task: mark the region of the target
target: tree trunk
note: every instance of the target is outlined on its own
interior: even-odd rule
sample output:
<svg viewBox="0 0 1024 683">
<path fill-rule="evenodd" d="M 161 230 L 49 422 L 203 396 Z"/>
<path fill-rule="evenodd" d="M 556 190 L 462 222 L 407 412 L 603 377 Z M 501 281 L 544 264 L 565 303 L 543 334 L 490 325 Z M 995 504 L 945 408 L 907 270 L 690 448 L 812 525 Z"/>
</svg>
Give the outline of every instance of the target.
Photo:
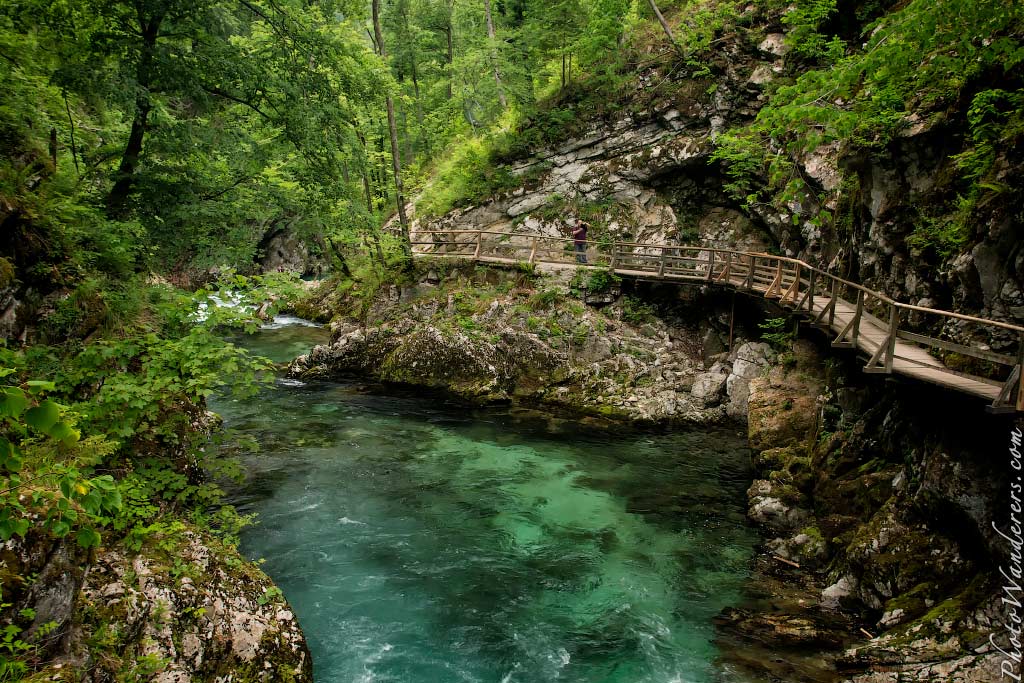
<svg viewBox="0 0 1024 683">
<path fill-rule="evenodd" d="M 146 23 L 141 15 L 139 19 L 139 28 L 143 43 L 136 78 L 139 93 L 136 98 L 136 109 L 127 143 L 124 150 L 115 181 L 106 199 L 106 209 L 109 217 L 119 218 L 124 216 L 128 198 L 131 192 L 142 149 L 149 114 L 152 108 L 149 96 L 152 62 L 163 14 L 157 14 Z"/>
<path fill-rule="evenodd" d="M 334 254 L 339 260 L 343 275 L 349 278 L 353 277 L 352 273 L 346 258 L 342 250 L 331 238 L 327 238 L 327 242 Z"/>
<path fill-rule="evenodd" d="M 404 191 L 402 182 L 400 153 L 395 116 L 394 101 L 389 93 L 386 97 L 386 104 L 392 155 L 392 163 L 396 193 L 397 210 L 403 235 L 402 245 L 404 254 L 411 265 L 412 258 L 408 220 L 405 211 Z M 387 54 L 380 22 L 379 10 L 380 6 L 380 0 L 372 0 L 372 16 L 374 31 L 379 49 L 379 54 L 386 64 Z"/>
<path fill-rule="evenodd" d="M 679 47 L 675 39 L 673 32 L 658 7 L 655 0 L 649 0 L 650 6 L 674 49 L 679 50 Z"/>
<path fill-rule="evenodd" d="M 494 76 L 497 88 L 499 102 L 502 109 L 507 108 L 507 101 L 505 95 L 501 77 L 498 56 L 495 45 L 496 41 L 494 25 L 492 17 L 491 6 L 490 0 L 484 0 L 487 28 L 490 45 L 490 52 L 493 65 Z"/>
<path fill-rule="evenodd" d="M 453 98 L 454 60 L 453 22 L 454 0 L 450 0 L 448 4 L 448 23 L 446 31 L 447 45 L 447 61 L 448 71 L 447 98 L 449 101 Z"/>
</svg>

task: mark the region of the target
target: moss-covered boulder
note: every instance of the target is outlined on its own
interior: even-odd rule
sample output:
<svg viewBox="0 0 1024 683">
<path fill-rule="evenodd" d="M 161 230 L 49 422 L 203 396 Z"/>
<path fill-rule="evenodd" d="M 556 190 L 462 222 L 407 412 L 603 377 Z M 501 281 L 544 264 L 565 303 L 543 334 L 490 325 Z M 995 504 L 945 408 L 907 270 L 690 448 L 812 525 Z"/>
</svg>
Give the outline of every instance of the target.
<svg viewBox="0 0 1024 683">
<path fill-rule="evenodd" d="M 147 680 L 156 683 L 203 683 L 229 680 L 241 683 L 253 681 L 312 682 L 312 661 L 298 621 L 279 590 L 259 568 L 241 558 L 234 549 L 209 536 L 175 523 L 165 532 L 159 533 L 137 554 L 118 547 L 99 552 L 82 590 L 76 626 L 77 646 L 70 655 L 85 678 L 59 678 L 80 681 Z"/>
</svg>

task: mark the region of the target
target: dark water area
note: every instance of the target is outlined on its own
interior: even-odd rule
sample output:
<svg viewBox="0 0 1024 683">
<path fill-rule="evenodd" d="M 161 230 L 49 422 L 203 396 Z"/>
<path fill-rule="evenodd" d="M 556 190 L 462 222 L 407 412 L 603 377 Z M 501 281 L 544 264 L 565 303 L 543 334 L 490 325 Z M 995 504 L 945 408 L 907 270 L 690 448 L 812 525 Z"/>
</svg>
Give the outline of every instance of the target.
<svg viewBox="0 0 1024 683">
<path fill-rule="evenodd" d="M 657 433 L 603 431 L 543 413 L 511 409 L 477 410 L 436 398 L 369 393 L 355 384 L 299 382 L 282 378 L 253 400 L 213 402 L 228 426 L 254 438 L 262 448 L 245 459 L 248 481 L 231 495 L 242 512 L 258 512 L 260 523 L 244 532 L 242 550 L 250 558 L 265 558 L 264 569 L 281 587 L 297 613 L 311 647 L 317 683 L 571 682 L 686 683 L 750 681 L 719 662 L 712 619 L 722 608 L 739 601 L 758 534 L 746 524 L 744 492 L 751 478 L 744 434 L 734 430 Z M 323 330 L 283 323 L 244 342 L 253 351 L 283 362 L 325 339 Z"/>
</svg>

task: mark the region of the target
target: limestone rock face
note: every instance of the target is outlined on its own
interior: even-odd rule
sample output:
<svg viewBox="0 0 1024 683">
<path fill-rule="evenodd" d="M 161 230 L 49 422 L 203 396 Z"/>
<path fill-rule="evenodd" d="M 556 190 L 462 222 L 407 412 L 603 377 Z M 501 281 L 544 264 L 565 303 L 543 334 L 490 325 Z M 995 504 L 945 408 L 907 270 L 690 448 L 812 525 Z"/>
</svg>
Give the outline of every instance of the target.
<svg viewBox="0 0 1024 683">
<path fill-rule="evenodd" d="M 126 657 L 149 657 L 165 663 L 151 680 L 157 683 L 194 683 L 223 680 L 288 681 L 312 681 L 312 662 L 300 627 L 294 615 L 270 580 L 252 565 L 242 562 L 235 552 L 190 530 L 181 533 L 174 559 L 145 553 L 133 557 L 119 549 L 100 553 L 82 589 L 82 599 L 93 618 L 118 625 L 119 646 L 115 649 Z M 89 662 L 87 680 L 102 681 L 109 672 L 106 661 Z"/>
<path fill-rule="evenodd" d="M 98 550 L 92 561 L 74 544 L 33 533 L 26 539 L 10 540 L 0 545 L 5 570 L 15 579 L 4 582 L 5 600 L 15 604 L 3 616 L 7 619 L 23 608 L 36 609 L 36 623 L 25 626 L 22 636 L 31 643 L 40 624 L 52 622 L 57 627 L 41 642 L 40 653 L 51 663 L 39 674 L 49 680 L 64 680 L 62 673 L 73 669 L 82 683 L 102 683 L 141 676 L 155 683 L 212 683 L 223 680 L 312 682 L 312 664 L 301 628 L 286 602 L 267 576 L 218 541 L 182 525 L 159 541 L 163 547 L 145 547 L 138 554 L 117 546 Z M 39 575 L 28 589 L 19 587 L 24 576 Z"/>
<path fill-rule="evenodd" d="M 264 272 L 286 271 L 298 273 L 304 275 L 319 275 L 325 268 L 325 264 L 320 257 L 314 256 L 306 242 L 298 237 L 287 229 L 283 229 L 270 232 L 260 245 L 262 256 L 259 263 Z"/>
<path fill-rule="evenodd" d="M 990 530 L 1003 479 L 989 455 L 1001 448 L 993 432 L 965 434 L 958 426 L 966 409 L 981 413 L 980 405 L 936 405 L 926 390 L 908 383 L 878 383 L 865 378 L 857 364 L 826 366 L 820 352 L 806 342 L 797 342 L 790 357 L 750 380 L 748 431 L 756 479 L 748 492 L 748 514 L 770 537 L 765 546 L 767 553 L 799 565 L 802 580 L 817 583 L 816 610 L 867 620 L 877 637 L 834 653 L 848 683 L 874 683 L 904 681 L 993 681 L 999 659 L 979 636 L 997 629 L 999 576 L 992 568 L 1005 550 Z M 734 358 L 732 371 L 735 378 L 754 373 Z"/>
<path fill-rule="evenodd" d="M 296 378 L 318 378 L 348 375 L 445 390 L 476 402 L 513 402 L 556 406 L 595 416 L 653 422 L 709 423 L 726 419 L 726 388 L 732 365 L 721 361 L 704 372 L 698 330 L 674 327 L 656 317 L 630 322 L 621 302 L 601 303 L 599 309 L 584 305 L 560 274 L 541 276 L 530 291 L 508 290 L 507 282 L 477 282 L 473 278 L 517 278 L 515 271 L 461 269 L 457 268 L 441 280 L 442 285 L 417 284 L 382 292 L 369 306 L 370 323 L 364 324 L 339 316 L 332 325 L 332 340 L 293 362 L 289 372 Z M 471 310 L 465 302 L 470 293 L 480 301 Z"/>
</svg>

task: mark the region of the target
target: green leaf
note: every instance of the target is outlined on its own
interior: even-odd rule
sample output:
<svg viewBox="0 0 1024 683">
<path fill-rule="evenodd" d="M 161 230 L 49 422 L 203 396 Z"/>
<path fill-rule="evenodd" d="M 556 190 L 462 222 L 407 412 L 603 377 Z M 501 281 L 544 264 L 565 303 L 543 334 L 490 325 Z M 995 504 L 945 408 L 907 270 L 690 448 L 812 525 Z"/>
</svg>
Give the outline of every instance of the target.
<svg viewBox="0 0 1024 683">
<path fill-rule="evenodd" d="M 17 418 L 29 407 L 29 401 L 24 392 L 20 389 L 16 387 L 4 387 L 0 392 L 0 415 L 5 415 Z"/>
<path fill-rule="evenodd" d="M 56 384 L 51 381 L 31 380 L 25 383 L 28 387 L 42 391 L 56 391 Z"/>
<path fill-rule="evenodd" d="M 24 418 L 27 424 L 40 432 L 47 433 L 57 422 L 59 418 L 59 407 L 53 401 L 47 400 L 41 403 L 37 406 L 28 410 Z"/>
<path fill-rule="evenodd" d="M 70 532 L 71 528 L 69 524 L 61 519 L 53 522 L 49 525 L 49 529 L 54 536 L 61 538 L 65 536 Z"/>
<path fill-rule="evenodd" d="M 61 442 L 66 446 L 70 446 L 77 442 L 79 438 L 79 433 L 75 429 L 65 422 L 58 422 L 45 432 L 50 436 L 50 437 Z"/>
<path fill-rule="evenodd" d="M 92 528 L 82 528 L 77 531 L 76 536 L 76 540 L 79 546 L 86 549 L 98 546 L 101 540 L 100 534 Z"/>
</svg>

